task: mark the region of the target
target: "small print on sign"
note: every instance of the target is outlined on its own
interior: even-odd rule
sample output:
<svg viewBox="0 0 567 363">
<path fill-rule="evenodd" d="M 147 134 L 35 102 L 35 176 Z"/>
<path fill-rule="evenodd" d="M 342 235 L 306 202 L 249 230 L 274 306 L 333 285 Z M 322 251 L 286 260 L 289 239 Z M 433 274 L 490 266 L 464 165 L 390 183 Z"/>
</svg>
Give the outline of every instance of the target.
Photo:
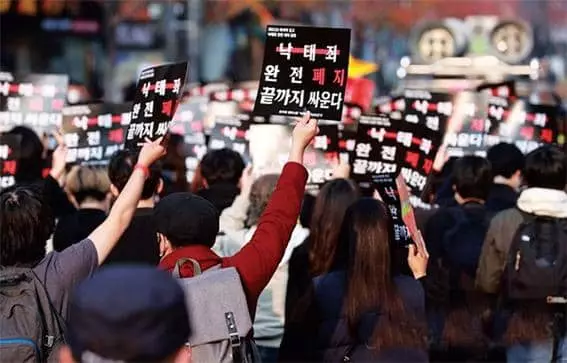
<svg viewBox="0 0 567 363">
<path fill-rule="evenodd" d="M 255 103 L 254 114 L 266 117 L 273 115 L 296 117 L 301 116 L 305 111 L 309 111 L 313 117 L 321 119 L 340 121 L 342 117 L 342 112 L 348 75 L 348 70 L 350 43 L 350 29 L 324 28 L 270 25 L 267 29 L 264 59 L 258 93 Z"/>
<path fill-rule="evenodd" d="M 140 74 L 132 107 L 130 124 L 126 133 L 126 148 L 135 150 L 139 149 L 145 139 L 155 140 L 165 135 L 169 129 L 169 125 L 176 111 L 180 97 L 181 97 L 187 73 L 188 62 L 181 62 L 179 63 L 162 65 L 145 69 Z"/>
</svg>

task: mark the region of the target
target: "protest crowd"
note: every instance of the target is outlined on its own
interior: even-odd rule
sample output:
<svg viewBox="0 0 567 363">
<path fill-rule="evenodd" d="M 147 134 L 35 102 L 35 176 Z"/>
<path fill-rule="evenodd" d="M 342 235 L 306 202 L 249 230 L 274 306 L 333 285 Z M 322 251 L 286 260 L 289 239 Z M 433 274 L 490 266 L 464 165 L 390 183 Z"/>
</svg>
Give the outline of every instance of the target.
<svg viewBox="0 0 567 363">
<path fill-rule="evenodd" d="M 455 94 L 406 89 L 378 105 L 369 105 L 364 79 L 348 77 L 350 30 L 269 25 L 262 73 L 256 86 L 192 87 L 185 83 L 190 66 L 185 62 L 149 66 L 141 72 L 130 104 L 91 103 L 64 105 L 66 75 L 0 75 L 0 340 L 0 362 L 60 362 L 64 363 L 157 362 L 536 362 L 567 361 L 567 155 L 561 138 L 565 125 L 559 108 L 529 101 L 516 94 L 516 82 L 487 83 Z"/>
</svg>

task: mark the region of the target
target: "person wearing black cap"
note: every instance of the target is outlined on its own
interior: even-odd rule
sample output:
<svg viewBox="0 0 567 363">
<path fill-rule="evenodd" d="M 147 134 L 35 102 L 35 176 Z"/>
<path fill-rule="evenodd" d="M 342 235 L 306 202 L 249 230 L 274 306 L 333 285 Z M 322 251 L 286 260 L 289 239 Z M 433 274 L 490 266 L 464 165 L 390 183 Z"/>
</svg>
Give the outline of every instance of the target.
<svg viewBox="0 0 567 363">
<path fill-rule="evenodd" d="M 247 297 L 248 307 L 253 319 L 259 295 L 270 280 L 277 268 L 283 256 L 298 218 L 303 198 L 308 173 L 302 164 L 304 151 L 318 131 L 316 120 L 311 119 L 307 113 L 297 124 L 293 132 L 291 152 L 287 163 L 284 167 L 276 187 L 251 239 L 238 253 L 230 257 L 222 258 L 212 251 L 219 228 L 219 217 L 217 209 L 205 199 L 190 193 L 178 193 L 167 196 L 156 205 L 154 212 L 160 243 L 160 252 L 164 256 L 160 264 L 161 268 L 172 272 L 180 258 L 192 258 L 198 262 L 203 271 L 217 265 L 224 267 L 235 267 L 241 278 Z M 193 277 L 193 266 L 189 264 L 182 264 L 180 270 L 181 277 Z"/>
<path fill-rule="evenodd" d="M 71 297 L 67 330 L 67 346 L 61 348 L 59 356 L 61 363 L 79 362 L 84 363 L 107 362 L 190 362 L 190 350 L 185 345 L 190 334 L 189 320 L 185 302 L 185 295 L 179 284 L 167 273 L 148 266 L 116 266 L 104 267 L 90 279 L 80 284 Z"/>
</svg>

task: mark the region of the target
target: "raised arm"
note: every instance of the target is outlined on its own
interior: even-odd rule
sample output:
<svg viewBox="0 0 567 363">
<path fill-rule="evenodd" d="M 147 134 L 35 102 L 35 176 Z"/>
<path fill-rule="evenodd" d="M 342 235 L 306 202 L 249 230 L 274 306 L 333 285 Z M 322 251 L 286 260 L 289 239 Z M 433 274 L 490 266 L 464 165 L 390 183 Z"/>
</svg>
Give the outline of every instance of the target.
<svg viewBox="0 0 567 363">
<path fill-rule="evenodd" d="M 237 268 L 249 296 L 258 297 L 273 275 L 282 258 L 299 215 L 307 178 L 307 172 L 302 163 L 304 151 L 311 140 L 318 132 L 317 122 L 307 114 L 297 124 L 293 131 L 292 146 L 288 161 L 283 170 L 277 185 L 263 214 L 259 221 L 258 226 L 250 242 L 244 246 L 242 250 L 231 258 L 233 265 Z"/>
<path fill-rule="evenodd" d="M 140 198 L 146 177 L 149 173 L 147 168 L 165 154 L 165 148 L 161 145 L 162 137 L 158 140 L 144 144 L 133 172 L 124 188 L 118 197 L 108 216 L 104 222 L 92 232 L 88 238 L 92 241 L 97 251 L 99 265 L 102 264 L 114 247 L 123 233 L 130 223 Z"/>
</svg>

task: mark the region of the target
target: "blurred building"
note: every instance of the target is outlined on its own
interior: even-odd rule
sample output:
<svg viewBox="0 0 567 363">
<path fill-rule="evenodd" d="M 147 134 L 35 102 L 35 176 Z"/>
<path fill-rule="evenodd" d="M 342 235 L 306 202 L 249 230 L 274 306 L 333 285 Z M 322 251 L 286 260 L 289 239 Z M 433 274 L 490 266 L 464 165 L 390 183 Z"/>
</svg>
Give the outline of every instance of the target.
<svg viewBox="0 0 567 363">
<path fill-rule="evenodd" d="M 191 81 L 213 82 L 222 80 L 241 81 L 258 78 L 263 54 L 264 27 L 271 22 L 290 22 L 308 25 L 353 28 L 352 53 L 358 58 L 378 63 L 380 67 L 378 72 L 370 76 L 377 84 L 379 92 L 386 93 L 397 85 L 396 73 L 401 58 L 408 54 L 408 36 L 412 27 L 422 21 L 479 14 L 523 19 L 533 26 L 536 37 L 534 56 L 547 58 L 558 82 L 565 78 L 567 53 L 567 1 L 547 0 L 351 0 L 108 0 L 0 0 L 1 70 L 26 73 L 31 72 L 68 73 L 73 82 L 85 84 L 95 99 L 101 96 L 118 102 L 123 96 L 123 90 L 135 80 L 140 69 L 144 66 L 162 62 L 189 59 Z"/>
</svg>

